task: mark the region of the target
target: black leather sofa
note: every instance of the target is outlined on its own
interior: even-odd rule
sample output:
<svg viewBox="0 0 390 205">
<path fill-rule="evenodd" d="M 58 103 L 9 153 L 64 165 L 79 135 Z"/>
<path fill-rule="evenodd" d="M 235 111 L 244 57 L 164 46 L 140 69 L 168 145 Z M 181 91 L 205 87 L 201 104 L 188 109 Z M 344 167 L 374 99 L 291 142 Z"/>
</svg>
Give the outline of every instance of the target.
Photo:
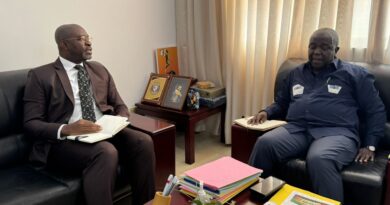
<svg viewBox="0 0 390 205">
<path fill-rule="evenodd" d="M 4 205 L 35 204 L 65 205 L 76 204 L 84 204 L 81 180 L 80 176 L 73 176 L 55 172 L 34 166 L 28 162 L 28 157 L 33 142 L 23 132 L 23 104 L 22 100 L 28 69 L 12 71 L 0 72 L 0 204 Z M 123 175 L 120 174 L 120 166 L 118 169 L 118 178 L 114 195 L 114 203 L 118 205 L 121 204 L 131 205 L 131 190 L 130 186 L 123 183 Z"/>
<path fill-rule="evenodd" d="M 344 196 L 346 205 L 376 205 L 383 204 L 390 205 L 390 174 L 388 158 L 390 151 L 390 65 L 384 65 L 380 64 L 376 65 L 361 63 L 355 63 L 368 69 L 375 76 L 376 80 L 375 84 L 385 105 L 387 112 L 387 120 L 384 137 L 380 140 L 378 151 L 376 151 L 376 156 L 375 161 L 366 164 L 354 163 L 348 166 L 342 171 L 342 175 L 344 187 Z M 305 159 L 293 159 L 277 168 L 275 175 L 288 183 L 308 190 L 312 190 L 310 180 L 306 170 Z M 250 130 L 246 130 L 236 125 L 232 125 L 232 156 L 237 159 L 247 162 L 255 141 L 262 133 Z M 278 89 L 279 83 L 293 68 L 306 61 L 302 59 L 289 59 L 282 64 L 278 72 L 275 84 L 275 94 Z M 362 122 L 360 127 L 364 127 L 364 122 Z"/>
</svg>

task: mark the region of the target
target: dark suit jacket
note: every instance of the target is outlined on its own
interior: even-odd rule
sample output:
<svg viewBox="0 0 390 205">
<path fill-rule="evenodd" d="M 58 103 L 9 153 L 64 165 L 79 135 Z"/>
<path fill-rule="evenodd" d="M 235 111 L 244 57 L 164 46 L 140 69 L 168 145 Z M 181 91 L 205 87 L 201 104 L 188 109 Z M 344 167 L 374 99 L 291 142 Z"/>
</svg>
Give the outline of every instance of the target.
<svg viewBox="0 0 390 205">
<path fill-rule="evenodd" d="M 29 159 L 38 162 L 45 163 L 49 152 L 51 143 L 58 143 L 57 134 L 59 127 L 63 124 L 67 124 L 73 112 L 74 106 L 74 97 L 69 79 L 61 62 L 58 58 L 55 62 L 33 69 L 29 72 L 24 95 L 24 127 L 27 134 L 35 138 L 33 149 Z M 128 108 L 124 103 L 116 89 L 115 84 L 108 70 L 100 63 L 92 61 L 87 61 L 84 64 L 90 78 L 93 94 L 98 108 L 104 114 L 108 114 L 125 116 L 129 116 Z"/>
</svg>

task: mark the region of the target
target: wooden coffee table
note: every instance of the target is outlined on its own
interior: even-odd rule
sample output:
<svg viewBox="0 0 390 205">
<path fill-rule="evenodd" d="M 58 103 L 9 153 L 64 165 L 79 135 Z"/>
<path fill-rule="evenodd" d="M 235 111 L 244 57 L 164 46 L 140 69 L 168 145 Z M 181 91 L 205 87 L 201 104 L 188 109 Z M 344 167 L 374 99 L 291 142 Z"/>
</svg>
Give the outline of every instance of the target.
<svg viewBox="0 0 390 205">
<path fill-rule="evenodd" d="M 250 189 L 248 188 L 236 196 L 231 200 L 234 200 L 235 201 L 237 205 L 263 205 L 263 202 L 262 202 L 254 196 L 251 193 Z M 169 205 L 190 205 L 191 203 L 192 198 L 185 195 L 181 193 L 177 190 L 174 190 L 171 195 L 171 204 Z M 146 205 L 151 205 L 153 204 L 153 200 L 150 201 L 145 204 Z"/>
</svg>

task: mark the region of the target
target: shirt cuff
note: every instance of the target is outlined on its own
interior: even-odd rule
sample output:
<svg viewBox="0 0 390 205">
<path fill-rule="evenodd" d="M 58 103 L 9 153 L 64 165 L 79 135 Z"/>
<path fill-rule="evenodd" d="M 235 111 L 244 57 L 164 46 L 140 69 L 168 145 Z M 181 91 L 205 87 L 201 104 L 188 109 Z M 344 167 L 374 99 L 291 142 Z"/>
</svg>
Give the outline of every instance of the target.
<svg viewBox="0 0 390 205">
<path fill-rule="evenodd" d="M 66 125 L 64 124 L 60 126 L 57 132 L 57 139 L 60 140 L 65 140 L 66 138 L 66 136 L 62 137 L 61 138 L 61 134 L 62 128 Z"/>
</svg>

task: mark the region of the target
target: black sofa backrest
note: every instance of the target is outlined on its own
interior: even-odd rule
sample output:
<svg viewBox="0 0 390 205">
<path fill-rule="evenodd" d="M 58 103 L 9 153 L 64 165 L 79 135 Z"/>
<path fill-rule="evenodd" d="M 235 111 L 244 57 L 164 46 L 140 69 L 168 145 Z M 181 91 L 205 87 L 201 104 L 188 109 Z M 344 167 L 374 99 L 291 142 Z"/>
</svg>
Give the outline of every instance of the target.
<svg viewBox="0 0 390 205">
<path fill-rule="evenodd" d="M 31 148 L 31 142 L 23 135 L 23 97 L 24 89 L 29 69 L 25 69 L 23 70 L 0 72 L 0 167 L 7 167 L 26 161 Z"/>
<path fill-rule="evenodd" d="M 387 120 L 384 137 L 380 140 L 379 146 L 385 148 L 390 149 L 390 121 L 389 123 L 390 117 L 390 65 L 378 64 L 372 64 L 352 62 L 351 63 L 364 67 L 371 73 L 375 76 L 375 84 L 379 92 L 384 104 L 386 108 L 387 116 Z M 288 74 L 291 70 L 295 68 L 299 65 L 308 61 L 304 59 L 288 59 L 279 68 L 275 83 L 274 95 L 276 96 L 276 93 L 280 86 L 282 81 Z"/>
</svg>

